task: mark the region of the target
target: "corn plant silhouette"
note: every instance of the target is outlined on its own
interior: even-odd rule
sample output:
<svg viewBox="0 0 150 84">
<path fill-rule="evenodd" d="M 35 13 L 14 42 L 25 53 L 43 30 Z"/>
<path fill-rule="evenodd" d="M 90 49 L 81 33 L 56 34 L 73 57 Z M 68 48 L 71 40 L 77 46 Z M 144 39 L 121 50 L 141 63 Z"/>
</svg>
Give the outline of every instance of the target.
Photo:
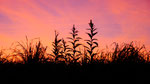
<svg viewBox="0 0 150 84">
<path fill-rule="evenodd" d="M 86 34 L 90 37 L 90 40 L 85 40 L 86 42 L 89 46 L 89 47 L 84 46 L 87 48 L 87 51 L 89 55 L 91 58 L 91 62 L 92 64 L 94 60 L 93 59 L 94 56 L 98 54 L 93 52 L 95 51 L 94 50 L 97 46 L 98 48 L 98 43 L 96 42 L 97 40 L 97 39 L 93 37 L 99 32 L 94 32 L 98 29 L 95 28 L 93 23 L 91 19 L 89 24 L 90 28 L 88 29 L 86 29 L 90 31 L 91 32 Z"/>
<path fill-rule="evenodd" d="M 86 47 L 84 46 L 83 45 L 84 49 L 82 61 L 83 64 L 89 63 L 87 62 L 90 60 L 88 56 Z"/>
<path fill-rule="evenodd" d="M 62 44 L 61 43 L 61 39 L 58 39 L 58 34 L 59 36 L 58 32 L 55 31 L 55 39 L 52 45 L 53 47 L 52 53 L 54 53 L 50 55 L 54 57 L 55 57 L 55 62 L 57 62 L 58 58 L 62 57 L 61 52 Z"/>
<path fill-rule="evenodd" d="M 72 41 L 67 41 L 71 43 L 72 47 L 68 49 L 70 50 L 67 50 L 73 53 L 68 55 L 72 58 L 73 58 L 73 63 L 76 63 L 77 61 L 77 59 L 78 61 L 81 55 L 81 51 L 77 50 L 77 48 L 82 44 L 78 43 L 81 38 L 82 40 L 82 38 L 78 36 L 78 30 L 76 30 L 75 25 L 73 25 L 72 32 L 69 33 L 73 36 L 71 37 L 66 37 Z"/>
<path fill-rule="evenodd" d="M 69 57 L 68 59 L 69 51 L 68 53 L 69 45 L 67 45 L 67 43 L 62 37 L 62 47 L 61 54 L 65 60 L 65 62 L 68 62 Z"/>
<path fill-rule="evenodd" d="M 46 58 L 45 57 L 46 52 L 47 48 L 48 47 L 44 47 L 40 41 L 35 45 L 35 48 L 34 55 L 32 59 L 33 59 L 33 61 L 41 63 L 46 62 L 47 62 L 48 59 Z"/>
</svg>

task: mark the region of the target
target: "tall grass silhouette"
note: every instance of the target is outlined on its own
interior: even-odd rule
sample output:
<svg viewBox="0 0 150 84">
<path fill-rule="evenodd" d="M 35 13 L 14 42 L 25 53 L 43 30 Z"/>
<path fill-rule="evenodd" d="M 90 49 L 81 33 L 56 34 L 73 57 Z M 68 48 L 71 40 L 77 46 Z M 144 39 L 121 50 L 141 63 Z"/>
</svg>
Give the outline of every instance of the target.
<svg viewBox="0 0 150 84">
<path fill-rule="evenodd" d="M 26 43 L 17 42 L 16 47 L 18 48 L 13 49 L 13 55 L 11 56 L 17 56 L 21 57 L 22 61 L 23 59 L 24 64 L 29 64 L 42 63 L 46 61 L 47 59 L 45 57 L 47 47 L 45 47 L 41 44 L 40 40 L 38 41 L 34 44 L 33 45 L 33 40 L 31 41 L 30 42 L 26 36 Z"/>
<path fill-rule="evenodd" d="M 144 54 L 140 51 L 146 47 L 144 45 L 139 47 L 132 42 L 129 44 L 124 43 L 123 46 L 120 47 L 118 44 L 119 43 L 113 43 L 115 44 L 115 48 L 113 53 L 112 56 L 112 61 L 113 59 L 112 63 L 125 64 L 134 64 L 141 63 L 145 63 L 146 61 L 144 58 Z"/>
</svg>

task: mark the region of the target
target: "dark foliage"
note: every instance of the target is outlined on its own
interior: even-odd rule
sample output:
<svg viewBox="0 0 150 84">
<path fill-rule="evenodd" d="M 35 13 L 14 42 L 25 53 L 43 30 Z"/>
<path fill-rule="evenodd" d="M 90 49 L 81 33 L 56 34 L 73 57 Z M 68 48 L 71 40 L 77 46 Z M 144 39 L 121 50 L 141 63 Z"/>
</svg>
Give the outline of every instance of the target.
<svg viewBox="0 0 150 84">
<path fill-rule="evenodd" d="M 16 47 L 18 47 L 11 50 L 13 50 L 13 54 L 8 57 L 11 57 L 12 55 L 13 58 L 11 62 L 18 62 L 14 60 L 18 59 L 23 60 L 24 65 L 25 64 L 29 64 L 42 63 L 46 62 L 47 60 L 45 57 L 47 47 L 44 47 L 41 43 L 40 41 L 37 41 L 34 45 L 33 42 L 29 42 L 28 38 L 26 36 L 26 44 L 18 42 L 17 43 Z M 18 58 L 19 55 L 20 58 Z"/>
<path fill-rule="evenodd" d="M 91 61 L 92 64 L 94 60 L 93 57 L 98 54 L 94 52 L 94 50 L 97 46 L 98 48 L 98 43 L 97 41 L 96 43 L 97 39 L 93 37 L 99 32 L 96 32 L 97 29 L 95 28 L 93 23 L 91 19 L 89 24 L 90 28 L 88 29 L 86 29 L 90 31 L 91 32 L 86 34 L 90 37 L 90 40 L 85 40 L 86 42 L 89 46 L 89 47 L 84 46 L 88 49 L 87 50 L 88 53 L 91 58 L 90 62 Z"/>
<path fill-rule="evenodd" d="M 8 62 L 8 60 L 6 58 L 2 57 L 4 53 L 2 49 L 0 52 L 0 64 L 3 64 Z"/>
<path fill-rule="evenodd" d="M 145 60 L 143 55 L 141 51 L 144 47 L 144 44 L 142 47 L 138 47 L 135 45 L 134 44 L 132 41 L 130 44 L 124 44 L 120 49 L 119 46 L 116 42 L 115 45 L 116 45 L 112 56 L 112 61 L 113 59 L 112 63 L 121 64 L 140 64 L 138 63 L 142 64 L 140 63 L 146 63 L 146 60 Z"/>
<path fill-rule="evenodd" d="M 73 36 L 72 37 L 68 37 L 68 39 L 72 40 L 68 42 L 72 43 L 70 44 L 72 45 L 71 49 L 70 47 L 68 51 L 72 52 L 68 55 L 72 58 L 73 58 L 73 63 L 76 63 L 77 61 L 78 59 L 79 61 L 81 54 L 82 56 L 81 51 L 77 50 L 77 48 L 82 44 L 78 43 L 81 38 L 82 37 L 78 37 L 78 30 L 76 30 L 75 25 L 73 25 L 72 32 L 69 33 Z"/>
<path fill-rule="evenodd" d="M 60 54 L 61 52 L 62 43 L 61 45 L 61 39 L 58 39 L 58 35 L 59 35 L 55 30 L 55 39 L 52 45 L 53 45 L 53 51 L 52 49 L 53 54 L 50 55 L 53 56 L 55 59 L 55 63 L 58 59 L 59 58 L 63 56 Z"/>
<path fill-rule="evenodd" d="M 66 63 L 68 63 L 70 58 L 69 57 L 69 48 L 70 50 L 69 45 L 68 46 L 66 42 L 63 38 L 62 40 L 62 47 L 61 54 L 65 60 Z"/>
<path fill-rule="evenodd" d="M 75 27 L 75 25 L 74 24 L 71 33 L 70 31 L 71 37 L 69 37 L 67 38 L 71 41 L 67 41 L 72 44 L 70 45 L 68 45 L 66 41 L 63 39 L 59 39 L 58 36 L 59 36 L 58 32 L 55 31 L 55 38 L 53 43 L 52 44 L 53 47 L 52 54 L 50 54 L 46 53 L 47 47 L 44 47 L 39 39 L 37 39 L 39 40 L 34 42 L 35 39 L 29 41 L 27 37 L 26 38 L 26 42 L 19 42 L 15 43 L 18 44 L 12 49 L 10 50 L 14 51 L 9 55 L 4 57 L 3 55 L 3 51 L 0 52 L 0 64 L 7 63 L 14 63 L 33 64 L 39 64 L 51 62 L 58 63 L 58 62 L 68 64 L 74 63 L 75 64 L 81 64 L 81 65 L 93 63 L 106 64 L 106 63 L 113 64 L 144 64 L 149 63 L 149 59 L 150 53 L 147 51 L 146 50 L 144 45 L 142 46 L 138 46 L 133 42 L 129 43 L 125 43 L 122 45 L 117 44 L 119 43 L 113 43 L 115 46 L 112 52 L 106 52 L 100 51 L 102 52 L 97 52 L 96 53 L 95 48 L 98 47 L 98 43 L 97 40 L 99 39 L 94 38 L 95 36 L 98 32 L 96 32 L 97 28 L 95 28 L 94 24 L 91 19 L 89 24 L 90 28 L 88 29 L 90 32 L 86 34 L 91 38 L 89 40 L 85 40 L 88 45 L 89 46 L 83 46 L 84 48 L 83 53 L 80 49 L 79 51 L 79 47 L 81 46 L 81 43 L 78 42 L 82 39 L 78 35 L 78 31 Z M 54 57 L 54 61 L 50 61 L 53 59 L 48 56 L 48 55 L 52 55 L 50 56 Z M 78 60 L 82 61 L 82 63 L 77 63 L 79 62 Z M 94 58 L 95 55 L 95 60 Z"/>
</svg>

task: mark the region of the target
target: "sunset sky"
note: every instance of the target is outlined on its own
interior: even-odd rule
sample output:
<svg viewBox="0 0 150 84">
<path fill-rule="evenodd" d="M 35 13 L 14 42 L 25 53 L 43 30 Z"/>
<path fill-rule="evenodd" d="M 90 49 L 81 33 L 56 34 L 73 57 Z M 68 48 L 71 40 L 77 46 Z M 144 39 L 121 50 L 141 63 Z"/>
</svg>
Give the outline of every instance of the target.
<svg viewBox="0 0 150 84">
<path fill-rule="evenodd" d="M 29 39 L 40 37 L 40 38 L 44 44 L 45 45 L 50 47 L 52 42 L 54 38 L 54 31 L 56 30 L 60 33 L 60 37 L 58 38 L 65 38 L 69 36 L 69 33 L 74 23 L 79 32 L 79 36 L 83 38 L 83 40 L 87 39 L 86 30 L 89 26 L 88 24 L 90 20 L 91 19 L 92 19 L 94 23 L 96 28 L 98 28 L 98 32 L 97 37 L 99 40 L 99 45 L 102 46 L 109 45 L 114 42 L 121 42 L 138 41 L 144 44 L 150 49 L 150 0 L 0 0 L 0 48 L 6 48 L 10 47 L 13 42 L 18 41 L 25 41 L 25 36 L 27 35 Z"/>
</svg>

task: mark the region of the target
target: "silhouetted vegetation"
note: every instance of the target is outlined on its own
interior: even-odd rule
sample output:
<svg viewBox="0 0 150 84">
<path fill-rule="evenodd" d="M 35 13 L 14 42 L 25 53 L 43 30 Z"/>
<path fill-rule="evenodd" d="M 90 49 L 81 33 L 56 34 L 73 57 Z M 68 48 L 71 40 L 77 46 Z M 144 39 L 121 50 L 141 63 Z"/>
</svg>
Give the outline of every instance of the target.
<svg viewBox="0 0 150 84">
<path fill-rule="evenodd" d="M 1 56 L 3 56 L 3 50 L 1 50 L 0 53 L 0 64 L 5 64 L 3 63 L 7 62 L 7 59 Z"/>
<path fill-rule="evenodd" d="M 61 46 L 63 45 L 61 44 L 61 39 L 58 39 L 58 36 L 59 34 L 55 31 L 55 39 L 52 45 L 53 45 L 53 50 L 52 50 L 53 54 L 51 54 L 51 56 L 55 57 L 55 63 L 58 60 L 58 58 L 60 58 L 62 55 L 61 55 Z M 54 54 L 54 55 L 53 55 Z"/>
<path fill-rule="evenodd" d="M 47 53 L 47 46 L 43 46 L 42 42 L 38 39 L 34 39 L 30 40 L 26 37 L 26 42 L 19 42 L 15 43 L 15 47 L 11 49 L 10 55 L 5 55 L 3 50 L 0 51 L 0 70 L 10 74 L 15 73 L 28 73 L 28 75 L 34 73 L 35 73 L 35 78 L 37 74 L 42 74 L 42 75 L 46 74 L 50 75 L 51 80 L 52 79 L 56 79 L 55 78 L 67 80 L 68 79 L 77 79 L 77 76 L 82 76 L 78 78 L 82 80 L 82 77 L 86 79 L 104 79 L 104 77 L 108 77 L 113 76 L 119 79 L 121 77 L 125 77 L 123 76 L 127 74 L 129 75 L 134 73 L 133 77 L 135 77 L 135 72 L 141 73 L 139 72 L 142 71 L 147 71 L 147 74 L 150 74 L 150 73 L 148 73 L 149 68 L 144 68 L 143 69 L 144 65 L 149 66 L 150 62 L 150 51 L 147 51 L 144 45 L 140 46 L 137 46 L 135 42 L 119 44 L 115 42 L 113 43 L 114 47 L 108 51 L 105 52 L 101 51 L 96 51 L 96 48 L 98 48 L 98 39 L 95 38 L 95 36 L 99 32 L 97 32 L 94 24 L 91 19 L 89 24 L 90 28 L 86 29 L 90 32 L 87 33 L 89 40 L 83 40 L 85 41 L 87 45 L 82 45 L 79 40 L 84 39 L 78 36 L 78 32 L 79 32 L 74 25 L 70 33 L 71 36 L 66 38 L 70 40 L 68 42 L 63 39 L 59 39 L 59 34 L 55 30 L 55 38 L 52 44 L 52 53 Z M 79 49 L 80 47 L 84 49 L 81 51 L 83 49 Z M 24 76 L 23 79 L 27 79 Z M 97 75 L 99 76 L 101 77 L 97 77 Z M 10 70 L 11 72 L 8 71 Z"/>
<path fill-rule="evenodd" d="M 93 22 L 92 24 L 92 20 L 90 20 L 89 26 L 91 27 L 88 29 L 86 29 L 90 31 L 90 33 L 87 33 L 90 38 L 90 40 L 84 40 L 88 42 L 86 43 L 90 46 L 88 47 L 84 46 L 87 48 L 87 53 L 88 51 L 90 58 L 91 56 L 91 60 L 90 60 L 92 64 L 94 60 L 93 57 L 98 54 L 95 52 L 94 51 L 94 50 L 97 46 L 98 48 L 98 42 L 96 42 L 97 39 L 93 37 L 99 32 L 94 32 L 96 31 L 96 27 L 95 29 Z"/>
<path fill-rule="evenodd" d="M 45 58 L 46 51 L 47 47 L 44 47 L 40 41 L 41 40 L 37 41 L 34 45 L 33 42 L 33 40 L 31 41 L 30 42 L 26 36 L 26 43 L 23 43 L 17 42 L 16 48 L 13 49 L 13 54 L 11 56 L 16 58 L 17 57 L 19 56 L 22 61 L 23 64 L 30 64 L 43 63 L 48 60 L 46 59 L 48 58 Z M 16 59 L 11 59 L 15 61 L 12 62 L 17 62 Z M 19 59 L 18 57 L 17 59 Z"/>
<path fill-rule="evenodd" d="M 140 52 L 142 51 L 143 48 L 144 50 L 144 45 L 140 47 L 138 47 L 132 42 L 129 44 L 124 43 L 123 46 L 119 47 L 118 43 L 115 43 L 116 46 L 115 47 L 112 57 L 112 63 L 125 64 L 133 64 L 146 63 L 146 60 L 144 58 L 144 53 Z"/>
<path fill-rule="evenodd" d="M 17 42 L 14 48 L 11 49 L 12 51 L 10 55 L 5 57 L 3 56 L 3 52 L 1 49 L 0 54 L 0 62 L 1 64 L 9 62 L 12 63 L 32 64 L 53 62 L 56 63 L 62 63 L 63 62 L 68 64 L 71 63 L 75 63 L 80 62 L 82 61 L 81 65 L 87 63 L 94 63 L 92 62 L 106 64 L 110 63 L 115 64 L 140 64 L 149 63 L 149 55 L 150 55 L 148 51 L 146 51 L 145 46 L 138 46 L 133 42 L 129 43 L 125 43 L 121 45 L 115 42 L 113 44 L 115 45 L 111 52 L 96 51 L 96 48 L 98 48 L 98 39 L 95 38 L 95 36 L 98 32 L 96 31 L 97 29 L 91 19 L 89 24 L 90 28 L 86 29 L 90 32 L 85 33 L 88 35 L 89 39 L 84 41 L 88 44 L 87 45 L 83 45 L 79 42 L 82 38 L 78 36 L 78 32 L 79 32 L 75 27 L 75 25 L 73 25 L 73 27 L 71 30 L 70 34 L 71 36 L 66 38 L 70 40 L 67 42 L 66 43 L 65 39 L 59 39 L 59 33 L 55 31 L 55 38 L 53 42 L 52 43 L 52 53 L 48 53 L 46 52 L 47 48 L 47 45 L 45 48 L 43 45 L 40 40 L 41 39 L 36 39 L 28 40 L 27 36 L 26 38 L 26 42 Z M 81 51 L 80 47 L 83 47 L 83 51 Z M 70 44 L 70 45 L 68 44 L 69 42 Z M 50 54 L 50 58 L 49 56 Z"/>
<path fill-rule="evenodd" d="M 72 46 L 73 47 L 70 47 L 68 51 L 72 52 L 68 55 L 74 60 L 71 62 L 76 63 L 78 59 L 79 59 L 82 54 L 80 53 L 82 52 L 76 49 L 82 44 L 78 43 L 81 38 L 79 37 L 78 36 L 78 30 L 76 30 L 75 25 L 73 25 L 72 32 L 69 33 L 73 36 L 72 37 L 68 37 L 68 39 L 72 40 L 68 42 L 70 42 Z"/>
<path fill-rule="evenodd" d="M 69 48 L 70 50 L 69 45 L 68 46 L 66 42 L 62 37 L 62 47 L 61 54 L 65 60 L 65 63 L 68 63 L 70 61 L 69 54 Z"/>
</svg>

